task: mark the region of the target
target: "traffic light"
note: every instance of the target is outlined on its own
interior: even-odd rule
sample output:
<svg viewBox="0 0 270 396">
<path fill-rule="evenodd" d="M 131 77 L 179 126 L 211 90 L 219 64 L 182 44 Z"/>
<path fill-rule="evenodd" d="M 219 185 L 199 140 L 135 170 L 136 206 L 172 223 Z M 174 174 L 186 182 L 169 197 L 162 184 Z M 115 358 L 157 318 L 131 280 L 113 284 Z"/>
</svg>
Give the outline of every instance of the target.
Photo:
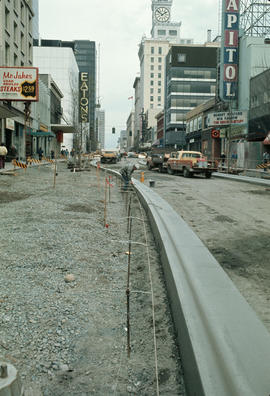
<svg viewBox="0 0 270 396">
<path fill-rule="evenodd" d="M 115 134 L 115 127 L 112 127 L 112 134 Z"/>
</svg>

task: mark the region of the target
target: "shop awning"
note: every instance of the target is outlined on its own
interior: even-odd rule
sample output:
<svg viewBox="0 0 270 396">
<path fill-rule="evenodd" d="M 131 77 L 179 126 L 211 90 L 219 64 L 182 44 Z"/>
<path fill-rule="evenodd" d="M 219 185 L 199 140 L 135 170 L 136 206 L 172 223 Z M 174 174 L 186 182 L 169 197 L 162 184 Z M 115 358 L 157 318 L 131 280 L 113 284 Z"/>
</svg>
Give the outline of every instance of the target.
<svg viewBox="0 0 270 396">
<path fill-rule="evenodd" d="M 270 145 L 270 131 L 264 140 L 263 143 L 265 145 Z"/>
<path fill-rule="evenodd" d="M 74 133 L 76 132 L 76 128 L 72 125 L 53 124 L 51 126 L 51 130 L 54 132 L 72 133 Z"/>
<path fill-rule="evenodd" d="M 1 103 L 0 106 L 0 119 L 5 118 L 12 118 L 20 116 L 22 113 L 13 107 L 11 106 L 6 105 L 5 103 Z"/>
<path fill-rule="evenodd" d="M 31 132 L 28 134 L 34 137 L 54 137 L 55 139 L 55 134 L 51 132 L 38 131 L 34 132 Z"/>
</svg>

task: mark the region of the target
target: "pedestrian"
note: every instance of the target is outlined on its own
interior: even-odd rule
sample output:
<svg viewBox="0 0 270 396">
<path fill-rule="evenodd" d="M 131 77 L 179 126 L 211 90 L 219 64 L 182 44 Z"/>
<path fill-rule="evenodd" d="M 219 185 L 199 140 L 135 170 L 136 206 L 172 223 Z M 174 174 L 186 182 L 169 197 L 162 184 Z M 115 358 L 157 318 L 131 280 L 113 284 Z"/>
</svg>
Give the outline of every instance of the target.
<svg viewBox="0 0 270 396">
<path fill-rule="evenodd" d="M 17 161 L 17 150 L 15 145 L 12 145 L 10 149 L 10 158 L 12 159 L 16 159 Z"/>
<path fill-rule="evenodd" d="M 54 150 L 51 150 L 51 159 L 54 159 L 55 157 L 55 155 Z"/>
<path fill-rule="evenodd" d="M 224 152 L 222 152 L 221 155 L 221 165 L 224 166 L 225 164 L 225 162 L 226 156 Z"/>
<path fill-rule="evenodd" d="M 6 156 L 8 152 L 7 148 L 6 148 L 4 143 L 1 143 L 0 146 L 0 169 L 4 169 L 5 167 L 5 162 Z"/>
<path fill-rule="evenodd" d="M 139 169 L 139 165 L 137 164 L 132 164 L 130 163 L 126 165 L 120 170 L 121 177 L 122 175 L 122 180 L 124 181 L 124 185 L 123 190 L 126 191 L 130 183 L 131 179 L 131 177 L 134 171 Z"/>
<path fill-rule="evenodd" d="M 74 157 L 75 151 L 73 147 L 70 153 L 71 157 Z"/>
<path fill-rule="evenodd" d="M 40 162 L 42 160 L 43 152 L 42 148 L 40 146 L 37 152 L 37 153 L 39 157 Z"/>
<path fill-rule="evenodd" d="M 270 153 L 266 151 L 263 153 L 263 162 L 265 166 L 264 167 L 264 171 L 266 171 L 268 166 L 268 164 L 270 161 Z"/>
</svg>

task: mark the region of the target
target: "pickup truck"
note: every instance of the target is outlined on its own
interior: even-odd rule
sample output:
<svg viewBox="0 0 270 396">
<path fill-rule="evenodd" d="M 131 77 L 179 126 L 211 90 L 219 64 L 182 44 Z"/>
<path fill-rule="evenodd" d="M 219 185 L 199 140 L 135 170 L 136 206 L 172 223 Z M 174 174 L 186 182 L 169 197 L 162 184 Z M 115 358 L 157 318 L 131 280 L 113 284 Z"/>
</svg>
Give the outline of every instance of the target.
<svg viewBox="0 0 270 396">
<path fill-rule="evenodd" d="M 167 161 L 170 156 L 169 154 L 157 153 L 153 153 L 147 157 L 147 166 L 148 170 L 152 170 L 154 168 L 158 168 L 158 169 L 161 173 L 166 167 L 165 165 Z"/>
<path fill-rule="evenodd" d="M 207 178 L 211 178 L 212 172 L 217 170 L 213 161 L 207 161 L 206 156 L 205 158 L 201 152 L 193 151 L 185 151 L 181 150 L 183 151 L 172 152 L 169 158 L 164 166 L 166 167 L 169 174 L 174 174 L 175 172 L 179 172 L 183 173 L 184 177 L 191 177 L 195 174 L 203 174 Z"/>
<path fill-rule="evenodd" d="M 117 162 L 117 155 L 116 151 L 104 150 L 102 150 L 101 158 L 100 159 L 101 163 L 111 163 L 116 164 Z"/>
</svg>

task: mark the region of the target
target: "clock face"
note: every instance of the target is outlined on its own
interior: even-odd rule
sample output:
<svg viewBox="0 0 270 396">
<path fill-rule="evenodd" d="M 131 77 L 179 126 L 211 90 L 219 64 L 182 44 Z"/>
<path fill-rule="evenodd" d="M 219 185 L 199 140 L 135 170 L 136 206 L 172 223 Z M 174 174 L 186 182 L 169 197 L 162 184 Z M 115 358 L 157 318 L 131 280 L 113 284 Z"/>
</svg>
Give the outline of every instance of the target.
<svg viewBox="0 0 270 396">
<path fill-rule="evenodd" d="M 170 12 L 168 8 L 164 7 L 160 7 L 155 10 L 155 17 L 157 21 L 162 22 L 167 22 L 169 20 L 170 16 Z"/>
</svg>

